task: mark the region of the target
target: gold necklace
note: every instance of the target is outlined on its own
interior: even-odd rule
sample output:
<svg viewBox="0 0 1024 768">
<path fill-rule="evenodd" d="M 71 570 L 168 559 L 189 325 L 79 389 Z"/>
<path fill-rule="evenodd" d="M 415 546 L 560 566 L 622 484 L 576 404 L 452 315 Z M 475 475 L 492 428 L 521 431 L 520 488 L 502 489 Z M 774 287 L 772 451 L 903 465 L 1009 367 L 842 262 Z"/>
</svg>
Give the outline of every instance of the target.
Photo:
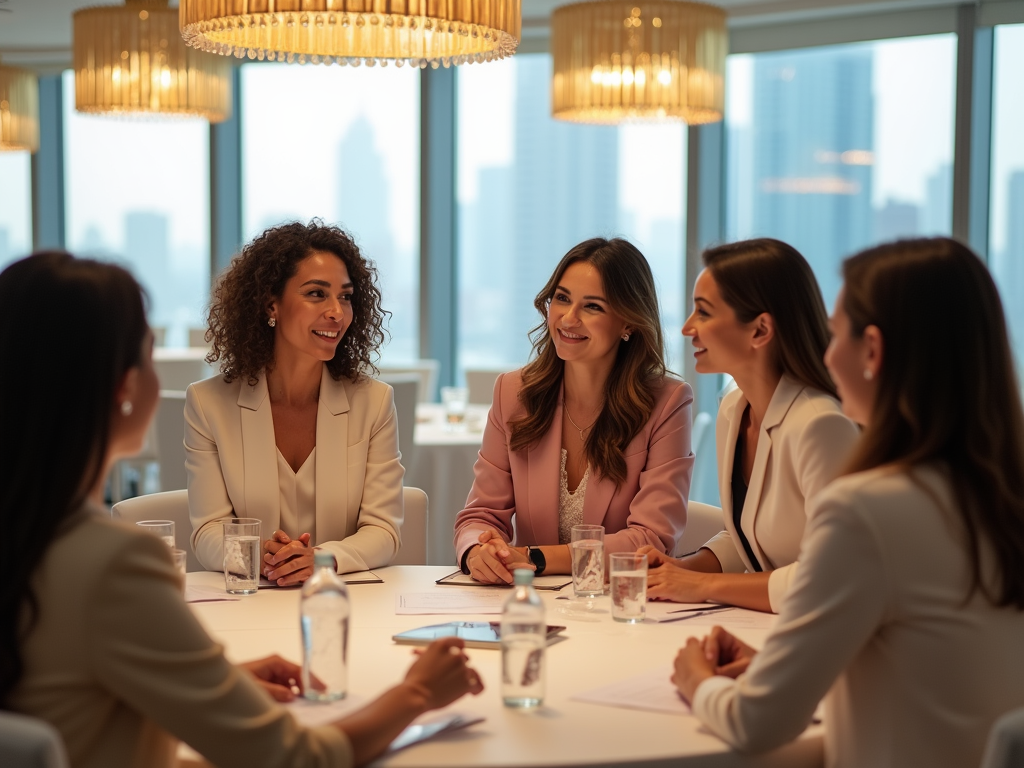
<svg viewBox="0 0 1024 768">
<path fill-rule="evenodd" d="M 566 402 L 563 399 L 563 409 L 566 416 L 569 420 L 572 426 L 578 431 L 581 442 L 585 442 L 584 432 L 592 428 L 596 424 L 597 418 L 589 426 L 582 428 L 579 427 L 572 418 L 568 411 Z"/>
</svg>

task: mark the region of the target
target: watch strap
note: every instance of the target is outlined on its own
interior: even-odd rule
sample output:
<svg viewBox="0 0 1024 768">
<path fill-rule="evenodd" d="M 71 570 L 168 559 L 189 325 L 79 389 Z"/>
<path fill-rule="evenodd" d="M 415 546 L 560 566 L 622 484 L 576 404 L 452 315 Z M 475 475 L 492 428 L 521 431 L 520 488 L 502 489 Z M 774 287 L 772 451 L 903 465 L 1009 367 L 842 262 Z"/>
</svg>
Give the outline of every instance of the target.
<svg viewBox="0 0 1024 768">
<path fill-rule="evenodd" d="M 546 559 L 544 554 L 539 547 L 534 547 L 527 544 L 527 551 L 529 560 L 535 565 L 535 570 L 534 575 L 537 576 L 542 575 L 546 567 Z"/>
</svg>

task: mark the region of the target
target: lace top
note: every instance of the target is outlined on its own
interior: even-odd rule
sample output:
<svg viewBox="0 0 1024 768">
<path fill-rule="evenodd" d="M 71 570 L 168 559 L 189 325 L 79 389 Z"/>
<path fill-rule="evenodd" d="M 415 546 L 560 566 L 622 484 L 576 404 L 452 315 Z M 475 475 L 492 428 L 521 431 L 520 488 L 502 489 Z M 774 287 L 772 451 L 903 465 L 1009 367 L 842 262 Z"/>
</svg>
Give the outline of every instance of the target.
<svg viewBox="0 0 1024 768">
<path fill-rule="evenodd" d="M 568 489 L 568 478 L 566 468 L 567 452 L 563 447 L 561 451 L 560 472 L 559 510 L 558 528 L 560 544 L 571 544 L 571 531 L 573 526 L 582 524 L 584 500 L 589 476 L 589 464 L 586 469 L 584 475 L 575 491 L 570 493 Z"/>
</svg>

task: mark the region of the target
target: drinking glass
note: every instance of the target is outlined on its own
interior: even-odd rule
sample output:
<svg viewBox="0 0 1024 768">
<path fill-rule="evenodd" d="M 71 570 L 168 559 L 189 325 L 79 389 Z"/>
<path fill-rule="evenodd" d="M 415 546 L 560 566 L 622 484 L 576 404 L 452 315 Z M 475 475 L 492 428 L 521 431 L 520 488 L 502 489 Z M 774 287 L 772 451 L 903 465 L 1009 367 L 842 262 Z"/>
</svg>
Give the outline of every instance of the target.
<svg viewBox="0 0 1024 768">
<path fill-rule="evenodd" d="M 172 556 L 176 570 L 180 573 L 183 579 L 185 579 L 187 567 L 187 554 L 185 550 L 177 549 L 172 549 Z"/>
<path fill-rule="evenodd" d="M 637 553 L 614 553 L 609 555 L 610 591 L 612 602 L 611 614 L 614 620 L 629 623 L 642 623 L 645 617 L 648 557 Z"/>
<path fill-rule="evenodd" d="M 151 533 L 162 538 L 167 545 L 173 550 L 176 546 L 175 531 L 175 525 L 173 521 L 167 520 L 145 520 L 136 522 L 136 524 Z"/>
<path fill-rule="evenodd" d="M 576 597 L 593 598 L 604 594 L 604 550 L 603 546 L 604 528 L 599 525 L 578 525 L 572 527 L 571 540 L 573 585 Z"/>
<path fill-rule="evenodd" d="M 468 389 L 463 387 L 441 387 L 441 397 L 445 412 L 448 429 L 455 431 L 464 429 L 468 399 Z"/>
<path fill-rule="evenodd" d="M 258 588 L 261 541 L 261 520 L 254 518 L 229 518 L 223 522 L 224 548 L 223 564 L 225 580 L 226 593 L 244 595 L 255 594 Z"/>
</svg>

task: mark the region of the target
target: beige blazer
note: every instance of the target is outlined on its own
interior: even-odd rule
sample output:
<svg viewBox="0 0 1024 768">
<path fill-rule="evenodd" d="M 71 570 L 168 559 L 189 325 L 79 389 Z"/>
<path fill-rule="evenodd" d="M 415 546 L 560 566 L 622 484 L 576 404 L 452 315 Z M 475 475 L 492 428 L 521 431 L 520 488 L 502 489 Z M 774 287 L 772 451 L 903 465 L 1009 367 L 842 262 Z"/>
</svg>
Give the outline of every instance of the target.
<svg viewBox="0 0 1024 768">
<path fill-rule="evenodd" d="M 777 613 L 796 571 L 796 563 L 807 517 L 816 494 L 837 477 L 860 433 L 858 427 L 842 413 L 839 401 L 827 394 L 784 375 L 776 388 L 761 425 L 753 468 L 741 518 L 741 526 L 763 571 L 772 571 L 769 581 L 769 599 L 773 611 Z M 716 432 L 720 493 L 725 529 L 704 546 L 715 552 L 724 572 L 754 571 L 736 534 L 733 515 L 731 483 L 736 445 L 743 413 L 749 402 L 737 388 L 726 396 L 719 409 Z"/>
<path fill-rule="evenodd" d="M 367 377 L 355 383 L 345 378 L 335 381 L 324 367 L 317 418 L 315 469 L 316 483 L 316 546 L 330 551 L 337 559 L 339 572 L 350 572 L 387 565 L 398 551 L 404 514 L 402 488 L 404 470 L 400 462 L 396 414 L 391 386 Z M 260 518 L 264 539 L 280 526 L 280 494 L 275 433 L 266 380 L 262 375 L 254 387 L 238 379 L 228 384 L 219 376 L 190 385 L 186 392 L 185 421 L 185 449 L 193 551 L 208 570 L 222 570 L 223 553 L 222 528 L 216 521 L 229 516 Z"/>
<path fill-rule="evenodd" d="M 742 750 L 763 751 L 795 738 L 808 724 L 820 699 L 826 698 L 826 765 L 832 768 L 962 768 L 980 765 L 987 732 L 1000 714 L 1024 704 L 1024 611 L 994 607 L 978 592 L 969 597 L 971 578 L 965 535 L 946 475 L 935 469 L 918 469 L 916 481 L 903 472 L 879 469 L 841 478 L 820 494 L 811 513 L 800 557 L 801 566 L 780 613 L 779 621 L 745 675 L 736 680 L 716 676 L 698 686 L 692 711 L 726 742 Z M 992 573 L 994 564 L 986 550 L 982 556 L 983 572 Z"/>
<path fill-rule="evenodd" d="M 304 730 L 245 673 L 225 660 L 221 647 L 210 639 L 183 599 L 181 580 L 162 541 L 132 525 L 110 520 L 108 511 L 90 506 L 77 515 L 50 546 L 32 578 L 40 616 L 21 646 L 25 672 L 10 697 L 9 709 L 49 721 L 62 736 L 72 768 L 170 768 L 176 765 L 177 740 L 184 740 L 216 766 L 352 766 L 351 747 L 342 732 L 330 726 Z"/>
</svg>

